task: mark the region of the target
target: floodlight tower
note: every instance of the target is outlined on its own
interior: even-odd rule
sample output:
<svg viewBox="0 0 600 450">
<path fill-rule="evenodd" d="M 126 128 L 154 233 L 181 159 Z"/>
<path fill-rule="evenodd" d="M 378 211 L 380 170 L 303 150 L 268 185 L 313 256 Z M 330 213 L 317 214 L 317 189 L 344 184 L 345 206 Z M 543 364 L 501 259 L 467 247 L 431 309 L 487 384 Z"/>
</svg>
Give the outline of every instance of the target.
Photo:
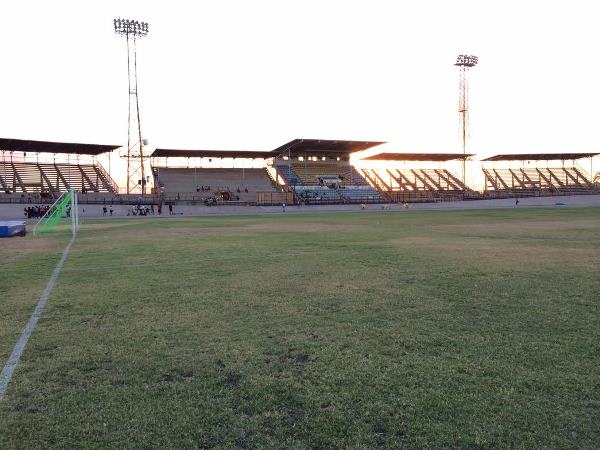
<svg viewBox="0 0 600 450">
<path fill-rule="evenodd" d="M 457 58 L 455 65 L 459 68 L 459 130 L 463 153 L 463 185 L 466 181 L 466 154 L 469 125 L 468 100 L 469 89 L 468 76 L 468 70 L 478 64 L 478 56 L 460 54 Z"/>
<path fill-rule="evenodd" d="M 145 167 L 143 147 L 145 143 L 142 137 L 138 91 L 137 74 L 137 53 L 136 44 L 137 40 L 146 36 L 149 30 L 148 23 L 125 19 L 114 19 L 114 27 L 115 33 L 125 37 L 127 49 L 128 91 L 128 135 L 127 150 L 126 154 L 121 156 L 127 159 L 127 194 L 139 188 L 143 196 L 146 191 L 146 184 Z"/>
</svg>

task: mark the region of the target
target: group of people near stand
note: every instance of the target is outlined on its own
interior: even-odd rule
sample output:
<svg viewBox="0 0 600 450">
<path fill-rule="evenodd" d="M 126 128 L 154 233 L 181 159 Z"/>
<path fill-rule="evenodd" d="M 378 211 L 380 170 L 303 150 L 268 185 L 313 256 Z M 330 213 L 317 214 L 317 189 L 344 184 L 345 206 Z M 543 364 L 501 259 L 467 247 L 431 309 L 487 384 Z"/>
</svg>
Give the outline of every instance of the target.
<svg viewBox="0 0 600 450">
<path fill-rule="evenodd" d="M 34 205 L 36 206 L 32 206 L 24 208 L 24 214 L 28 219 L 31 218 L 39 218 L 44 216 L 48 210 L 49 209 L 49 205 Z"/>
<path fill-rule="evenodd" d="M 24 208 L 24 214 L 26 218 L 31 219 L 42 218 L 49 210 L 51 206 L 49 205 L 37 205 Z M 64 216 L 69 217 L 71 216 L 71 207 L 69 204 L 64 210 Z"/>
</svg>

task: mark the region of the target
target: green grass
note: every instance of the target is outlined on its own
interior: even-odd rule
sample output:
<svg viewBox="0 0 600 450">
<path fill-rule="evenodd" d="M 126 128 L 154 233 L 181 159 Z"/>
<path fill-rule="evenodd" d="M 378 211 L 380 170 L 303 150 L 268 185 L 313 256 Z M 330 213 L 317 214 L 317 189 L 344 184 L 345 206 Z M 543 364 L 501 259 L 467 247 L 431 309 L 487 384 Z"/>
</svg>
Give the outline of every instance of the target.
<svg viewBox="0 0 600 450">
<path fill-rule="evenodd" d="M 440 212 L 374 212 L 337 214 L 98 221 L 84 224 L 0 408 L 0 448 L 600 448 L 600 208 Z M 31 249 L 0 269 L 1 355 L 5 359 L 35 304 L 68 237 L 62 235 L 42 238 L 48 248 L 28 237 L 19 244 Z"/>
</svg>

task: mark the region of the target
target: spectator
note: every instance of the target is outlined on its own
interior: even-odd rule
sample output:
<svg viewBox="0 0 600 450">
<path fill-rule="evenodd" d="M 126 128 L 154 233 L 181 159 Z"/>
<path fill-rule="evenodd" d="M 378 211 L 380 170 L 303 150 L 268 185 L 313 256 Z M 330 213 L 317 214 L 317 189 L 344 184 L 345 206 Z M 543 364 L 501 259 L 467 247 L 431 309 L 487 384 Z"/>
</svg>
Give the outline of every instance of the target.
<svg viewBox="0 0 600 450">
<path fill-rule="evenodd" d="M 169 203 L 169 214 L 172 215 L 173 215 L 173 207 L 172 203 Z"/>
<path fill-rule="evenodd" d="M 107 208 L 105 204 L 102 209 L 103 213 L 103 216 L 106 216 L 107 212 Z"/>
<path fill-rule="evenodd" d="M 113 216 L 113 207 L 111 204 L 110 208 L 109 212 L 110 210 L 110 216 Z"/>
<path fill-rule="evenodd" d="M 282 212 L 285 212 L 286 206 L 286 204 L 284 203 L 282 203 Z"/>
</svg>

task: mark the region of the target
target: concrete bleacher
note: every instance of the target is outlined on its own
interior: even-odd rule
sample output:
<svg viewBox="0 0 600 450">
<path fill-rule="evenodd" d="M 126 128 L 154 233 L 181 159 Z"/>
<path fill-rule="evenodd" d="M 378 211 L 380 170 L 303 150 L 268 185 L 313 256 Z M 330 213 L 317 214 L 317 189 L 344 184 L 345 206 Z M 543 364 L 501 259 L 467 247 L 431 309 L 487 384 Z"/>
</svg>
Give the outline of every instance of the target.
<svg viewBox="0 0 600 450">
<path fill-rule="evenodd" d="M 230 192 L 233 200 L 239 198 L 239 202 L 256 202 L 258 192 L 278 192 L 265 169 L 253 169 L 219 168 L 212 169 L 202 168 L 156 168 L 152 169 L 155 177 L 155 184 L 160 184 L 166 197 L 177 196 L 181 199 L 203 195 L 208 196 L 222 191 Z"/>
<path fill-rule="evenodd" d="M 119 188 L 114 181 L 100 165 L 96 164 L 39 163 L 27 162 L 16 162 L 0 161 L 0 187 L 4 193 L 19 192 L 24 193 L 47 192 L 53 195 L 71 189 L 78 191 L 117 193 Z"/>
<path fill-rule="evenodd" d="M 378 184 L 384 188 L 391 191 L 429 191 L 434 192 L 449 191 L 466 192 L 472 190 L 460 181 L 457 176 L 445 169 L 393 169 L 366 169 L 368 177 L 373 180 L 377 180 Z"/>
<path fill-rule="evenodd" d="M 397 168 L 389 168 L 385 169 L 363 169 L 363 173 L 366 179 L 378 190 L 380 195 L 390 201 L 399 202 L 447 201 L 480 198 L 480 194 L 467 186 L 453 173 L 445 169 L 437 169 L 417 168 L 413 169 Z"/>
<path fill-rule="evenodd" d="M 581 194 L 596 193 L 598 189 L 581 170 L 575 167 L 547 167 L 545 168 L 505 168 L 501 169 L 491 168 L 483 168 L 486 184 L 486 192 L 490 195 L 498 197 L 504 194 L 514 194 L 522 196 L 532 196 L 562 194 Z"/>
</svg>

